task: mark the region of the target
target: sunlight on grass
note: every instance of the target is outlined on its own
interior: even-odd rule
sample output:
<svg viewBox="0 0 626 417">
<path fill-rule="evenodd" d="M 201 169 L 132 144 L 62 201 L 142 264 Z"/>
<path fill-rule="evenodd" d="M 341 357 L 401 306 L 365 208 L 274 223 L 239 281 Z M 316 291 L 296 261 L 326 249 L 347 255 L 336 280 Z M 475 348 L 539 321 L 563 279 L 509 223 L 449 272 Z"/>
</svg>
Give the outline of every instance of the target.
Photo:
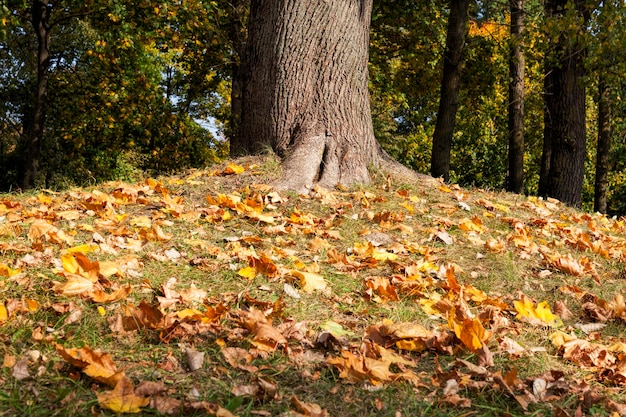
<svg viewBox="0 0 626 417">
<path fill-rule="evenodd" d="M 11 415 L 111 415 L 138 405 L 144 413 L 194 415 L 285 415 L 296 410 L 304 415 L 451 416 L 460 415 L 553 415 L 555 409 L 571 416 L 580 405 L 590 416 L 622 411 L 626 398 L 618 389 L 626 378 L 618 360 L 626 351 L 623 335 L 626 307 L 622 297 L 625 246 L 623 222 L 576 211 L 555 202 L 440 184 L 394 184 L 378 173 L 371 185 L 338 190 L 313 190 L 310 196 L 274 192 L 267 184 L 278 176 L 279 161 L 272 155 L 231 161 L 215 168 L 131 184 L 117 183 L 66 192 L 0 196 L 0 286 L 3 292 L 0 334 L 4 347 L 0 414 Z M 113 390 L 125 393 L 118 402 L 102 401 Z"/>
</svg>

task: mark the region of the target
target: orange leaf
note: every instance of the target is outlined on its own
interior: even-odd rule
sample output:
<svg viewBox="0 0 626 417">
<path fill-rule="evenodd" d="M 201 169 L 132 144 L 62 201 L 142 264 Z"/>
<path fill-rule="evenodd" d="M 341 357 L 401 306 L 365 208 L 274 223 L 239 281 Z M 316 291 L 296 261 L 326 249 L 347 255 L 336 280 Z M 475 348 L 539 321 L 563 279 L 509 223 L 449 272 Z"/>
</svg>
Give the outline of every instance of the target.
<svg viewBox="0 0 626 417">
<path fill-rule="evenodd" d="M 85 374 L 93 378 L 110 386 L 115 386 L 120 380 L 125 378 L 124 373 L 117 371 L 114 363 L 109 354 L 95 351 L 87 346 L 79 349 L 75 348 L 67 349 L 59 344 L 55 343 L 55 348 L 60 355 L 68 362 L 77 367 L 82 369 Z"/>
<path fill-rule="evenodd" d="M 130 293 L 132 289 L 131 284 L 127 284 L 120 288 L 119 288 L 111 293 L 107 293 L 101 290 L 97 289 L 92 292 L 89 296 L 94 302 L 103 303 L 109 303 L 121 300 L 127 297 Z"/>
<path fill-rule="evenodd" d="M 471 318 L 460 317 L 456 307 L 453 307 L 450 312 L 448 322 L 450 328 L 454 331 L 456 335 L 467 348 L 474 352 L 478 352 L 481 348 L 486 340 L 491 336 L 491 332 L 485 329 L 478 318 L 469 319 Z"/>
</svg>

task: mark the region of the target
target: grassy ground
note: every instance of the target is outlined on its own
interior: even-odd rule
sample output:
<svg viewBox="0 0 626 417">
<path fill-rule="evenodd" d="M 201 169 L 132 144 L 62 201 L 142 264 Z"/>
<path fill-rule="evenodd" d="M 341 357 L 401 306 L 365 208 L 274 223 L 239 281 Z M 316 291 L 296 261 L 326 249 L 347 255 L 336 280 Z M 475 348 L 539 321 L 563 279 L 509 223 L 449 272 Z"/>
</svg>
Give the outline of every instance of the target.
<svg viewBox="0 0 626 417">
<path fill-rule="evenodd" d="M 238 416 L 308 415 L 313 416 L 536 416 L 626 415 L 623 329 L 626 309 L 621 297 L 626 246 L 623 221 L 575 211 L 555 201 L 434 184 L 400 184 L 379 176 L 369 186 L 331 191 L 317 190 L 309 196 L 275 192 L 268 186 L 278 173 L 278 162 L 271 157 L 242 159 L 206 170 L 135 184 L 111 183 L 92 189 L 0 196 L 0 334 L 3 362 L 0 378 L 0 415 L 114 415 L 120 413 Z"/>
</svg>

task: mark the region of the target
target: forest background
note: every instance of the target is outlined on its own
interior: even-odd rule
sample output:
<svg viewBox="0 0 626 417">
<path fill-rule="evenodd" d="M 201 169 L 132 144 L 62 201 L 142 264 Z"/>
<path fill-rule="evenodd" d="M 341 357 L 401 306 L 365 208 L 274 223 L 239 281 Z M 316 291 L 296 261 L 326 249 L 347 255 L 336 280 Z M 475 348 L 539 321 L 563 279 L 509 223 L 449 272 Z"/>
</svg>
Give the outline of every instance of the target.
<svg viewBox="0 0 626 417">
<path fill-rule="evenodd" d="M 38 171 L 28 185 L 56 189 L 114 179 L 133 180 L 147 173 L 166 173 L 188 167 L 203 167 L 237 152 L 228 143 L 236 125 L 237 86 L 233 87 L 246 37 L 247 1 L 142 1 L 130 3 L 117 0 L 61 1 L 5 1 L 0 10 L 0 164 L 0 191 L 24 189 L 29 150 L 35 129 L 42 130 Z M 558 36 L 567 33 L 584 50 L 586 105 L 586 154 L 583 190 L 583 208 L 593 210 L 598 148 L 600 90 L 608 97 L 610 146 L 606 162 L 607 213 L 619 215 L 626 213 L 626 106 L 624 102 L 626 63 L 626 32 L 624 0 L 597 2 L 584 26 L 574 17 L 548 21 L 543 1 L 527 0 L 524 7 L 525 29 L 521 40 L 511 36 L 508 1 L 470 1 L 467 34 L 463 47 L 460 93 L 450 156 L 450 181 L 465 186 L 498 189 L 507 187 L 509 143 L 508 115 L 511 48 L 522 42 L 525 58 L 524 95 L 524 193 L 538 194 L 545 129 L 544 82 Z M 438 114 L 450 1 L 375 0 L 370 38 L 370 87 L 375 135 L 388 153 L 402 163 L 420 172 L 430 172 L 432 141 Z M 35 105 L 44 93 L 46 104 L 44 110 Z M 47 80 L 46 91 L 41 90 L 42 75 Z M 42 42 L 48 55 L 41 58 Z"/>
</svg>

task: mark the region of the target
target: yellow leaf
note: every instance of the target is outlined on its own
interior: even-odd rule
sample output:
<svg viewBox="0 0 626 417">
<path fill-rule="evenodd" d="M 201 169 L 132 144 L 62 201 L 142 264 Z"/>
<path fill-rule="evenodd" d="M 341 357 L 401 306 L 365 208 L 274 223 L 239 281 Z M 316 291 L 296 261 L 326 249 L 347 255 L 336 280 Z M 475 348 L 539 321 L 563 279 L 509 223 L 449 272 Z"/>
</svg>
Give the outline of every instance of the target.
<svg viewBox="0 0 626 417">
<path fill-rule="evenodd" d="M 131 219 L 130 222 L 131 226 L 148 228 L 152 227 L 152 221 L 150 217 L 146 216 L 139 216 Z"/>
<path fill-rule="evenodd" d="M 98 313 L 103 317 L 106 315 L 106 311 L 104 307 L 100 306 L 98 306 L 97 309 Z"/>
<path fill-rule="evenodd" d="M 576 339 L 576 337 L 565 333 L 560 331 L 556 331 L 548 336 L 550 340 L 555 347 L 560 347 L 566 343 L 567 342 Z"/>
<path fill-rule="evenodd" d="M 0 276 L 7 277 L 11 277 L 17 275 L 21 272 L 20 269 L 13 269 L 2 263 L 0 263 Z"/>
<path fill-rule="evenodd" d="M 107 278 L 119 273 L 120 273 L 120 271 L 115 262 L 111 261 L 102 261 L 104 262 L 99 262 L 99 272 L 103 277 Z"/>
<path fill-rule="evenodd" d="M 83 244 L 78 246 L 77 246 L 67 249 L 66 253 L 81 253 L 83 254 L 97 250 L 100 246 L 89 244 Z"/>
<path fill-rule="evenodd" d="M 256 268 L 248 266 L 248 267 L 241 268 L 238 272 L 238 276 L 239 275 L 250 280 L 251 280 L 255 278 L 257 274 L 257 272 Z"/>
<path fill-rule="evenodd" d="M 127 378 L 122 378 L 116 384 L 114 389 L 115 390 L 97 394 L 99 404 L 104 408 L 109 409 L 117 413 L 137 413 L 141 412 L 141 407 L 147 406 L 150 402 L 150 398 L 137 396 L 131 383 Z"/>
<path fill-rule="evenodd" d="M 76 260 L 76 259 L 72 253 L 66 253 L 61 256 L 62 265 L 64 270 L 70 273 L 75 274 L 79 271 L 79 266 Z"/>
<path fill-rule="evenodd" d="M 230 163 L 222 172 L 222 174 L 226 175 L 239 174 L 243 173 L 246 169 L 244 167 L 233 163 Z"/>
<path fill-rule="evenodd" d="M 552 313 L 548 304 L 546 301 L 541 302 L 535 308 L 533 301 L 523 294 L 522 293 L 520 301 L 514 301 L 514 307 L 518 313 L 517 318 L 519 319 L 523 319 L 528 322 L 535 325 L 545 325 L 553 327 L 558 327 L 563 325 L 562 320 L 556 315 Z"/>
<path fill-rule="evenodd" d="M 377 260 L 380 261 L 392 261 L 397 260 L 398 256 L 396 254 L 388 252 L 383 250 L 375 249 L 372 253 L 372 257 Z"/>
<path fill-rule="evenodd" d="M 300 279 L 300 285 L 303 292 L 310 293 L 316 291 L 324 291 L 328 289 L 328 284 L 326 280 L 320 275 L 315 273 L 292 270 L 290 274 Z"/>
<path fill-rule="evenodd" d="M 7 320 L 8 322 L 8 312 L 7 310 L 4 302 L 1 302 L 0 305 L 0 323 L 5 323 Z"/>
<path fill-rule="evenodd" d="M 181 319 L 198 317 L 199 318 L 200 318 L 205 315 L 200 311 L 196 309 L 195 309 L 188 308 L 183 310 L 176 312 L 177 317 Z"/>
</svg>

